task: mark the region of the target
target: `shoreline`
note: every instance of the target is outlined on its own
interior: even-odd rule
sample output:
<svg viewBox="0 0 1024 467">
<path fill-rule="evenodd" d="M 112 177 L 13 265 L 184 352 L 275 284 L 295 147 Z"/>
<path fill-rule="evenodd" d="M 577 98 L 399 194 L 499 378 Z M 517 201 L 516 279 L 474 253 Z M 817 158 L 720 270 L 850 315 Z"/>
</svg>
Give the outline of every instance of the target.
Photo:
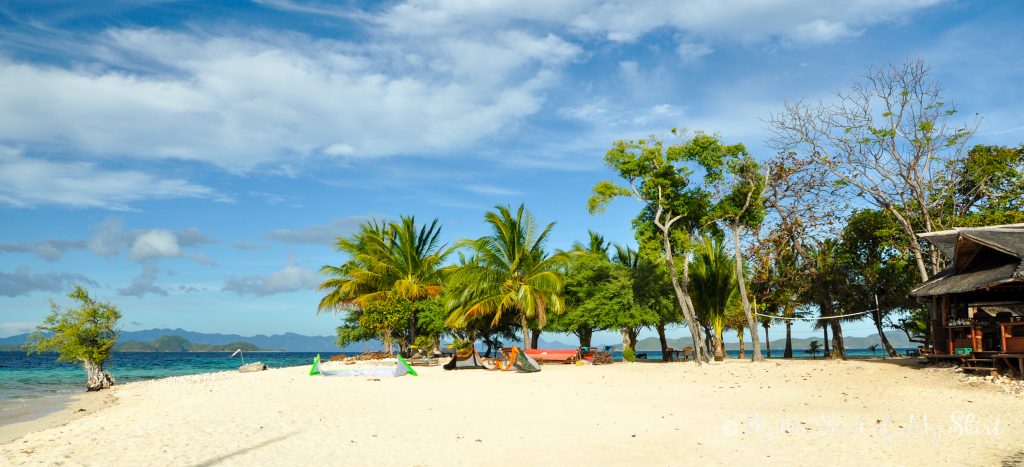
<svg viewBox="0 0 1024 467">
<path fill-rule="evenodd" d="M 60 398 L 64 400 L 61 407 L 55 407 L 48 401 L 44 404 L 38 404 L 46 406 L 40 415 L 6 424 L 0 425 L 0 446 L 8 444 L 18 439 L 30 434 L 63 426 L 73 421 L 98 412 L 115 404 L 116 400 L 114 394 L 103 391 L 90 393 L 86 392 L 68 395 L 50 396 L 46 398 Z"/>
<path fill-rule="evenodd" d="M 847 361 L 805 360 L 774 361 L 758 364 L 735 360 L 701 366 L 619 364 L 594 366 L 544 365 L 540 373 L 489 372 L 482 370 L 443 371 L 440 366 L 417 367 L 420 377 L 310 377 L 305 364 L 248 374 L 228 371 L 131 382 L 100 393 L 82 394 L 60 412 L 17 427 L 24 434 L 9 442 L 11 427 L 0 431 L 0 463 L 16 464 L 68 462 L 84 465 L 106 465 L 115 451 L 121 464 L 202 464 L 230 460 L 231 465 L 286 464 L 300 457 L 312 465 L 328 465 L 342 458 L 351 464 L 422 465 L 518 465 L 526 458 L 534 465 L 561 465 L 570 449 L 576 461 L 597 465 L 620 464 L 729 463 L 741 457 L 767 463 L 846 465 L 842 459 L 856 459 L 856 464 L 898 464 L 910 458 L 919 463 L 997 464 L 1023 456 L 1018 440 L 1024 437 L 1024 421 L 1006 409 L 1022 404 L 1021 395 L 1008 394 L 982 379 L 963 380 L 949 368 L 921 368 L 909 360 L 859 360 Z M 494 456 L 514 446 L 529 446 L 528 458 Z M 388 454 L 399 439 L 408 455 Z"/>
</svg>

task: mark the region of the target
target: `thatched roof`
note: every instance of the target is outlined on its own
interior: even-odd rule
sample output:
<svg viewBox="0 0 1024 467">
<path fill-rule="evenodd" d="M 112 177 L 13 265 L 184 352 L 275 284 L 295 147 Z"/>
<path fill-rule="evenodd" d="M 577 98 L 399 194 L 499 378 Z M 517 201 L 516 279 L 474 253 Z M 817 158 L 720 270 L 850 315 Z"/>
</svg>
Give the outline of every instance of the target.
<svg viewBox="0 0 1024 467">
<path fill-rule="evenodd" d="M 951 230 L 919 234 L 920 238 L 927 240 L 952 260 L 952 266 L 936 275 L 924 284 L 911 292 L 912 297 L 925 297 L 968 292 L 1014 282 L 1024 282 L 1024 224 L 1006 225 L 975 228 L 960 228 Z"/>
</svg>

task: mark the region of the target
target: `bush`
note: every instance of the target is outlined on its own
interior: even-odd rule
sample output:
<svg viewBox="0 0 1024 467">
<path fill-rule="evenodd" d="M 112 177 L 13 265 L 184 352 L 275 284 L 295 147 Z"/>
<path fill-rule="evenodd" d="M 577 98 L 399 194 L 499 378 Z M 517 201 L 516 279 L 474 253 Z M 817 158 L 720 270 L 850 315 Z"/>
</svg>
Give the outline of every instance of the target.
<svg viewBox="0 0 1024 467">
<path fill-rule="evenodd" d="M 635 352 L 633 349 L 629 348 L 624 348 L 623 351 L 623 359 L 626 361 L 631 362 L 635 362 Z"/>
</svg>

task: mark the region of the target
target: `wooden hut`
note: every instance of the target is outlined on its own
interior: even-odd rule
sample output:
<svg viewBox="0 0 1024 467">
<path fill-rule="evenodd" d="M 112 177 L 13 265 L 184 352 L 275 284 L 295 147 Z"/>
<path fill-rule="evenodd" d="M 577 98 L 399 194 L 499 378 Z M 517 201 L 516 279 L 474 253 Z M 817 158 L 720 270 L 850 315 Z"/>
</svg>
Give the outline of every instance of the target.
<svg viewBox="0 0 1024 467">
<path fill-rule="evenodd" d="M 928 305 L 935 359 L 947 358 L 961 360 L 967 369 L 996 373 L 1005 366 L 1018 377 L 1024 374 L 1024 223 L 977 228 L 964 228 L 922 234 L 918 236 L 934 245 L 948 260 L 948 267 L 910 293 L 919 301 Z"/>
</svg>

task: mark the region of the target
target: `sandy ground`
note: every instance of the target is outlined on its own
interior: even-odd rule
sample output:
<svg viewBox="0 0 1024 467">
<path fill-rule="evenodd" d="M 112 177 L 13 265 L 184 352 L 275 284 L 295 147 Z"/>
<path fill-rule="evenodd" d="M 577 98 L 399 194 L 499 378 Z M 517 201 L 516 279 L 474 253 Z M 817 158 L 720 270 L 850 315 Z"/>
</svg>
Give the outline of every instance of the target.
<svg viewBox="0 0 1024 467">
<path fill-rule="evenodd" d="M 990 383 L 963 383 L 949 370 L 919 369 L 913 365 L 876 361 L 773 361 L 762 364 L 734 362 L 696 367 L 691 364 L 620 364 L 592 367 L 548 365 L 535 375 L 471 370 L 444 372 L 440 367 L 420 368 L 420 376 L 389 379 L 309 377 L 306 368 L 286 368 L 251 374 L 223 373 L 182 377 L 122 385 L 109 392 L 115 402 L 0 446 L 0 464 L 87 465 L 576 465 L 927 465 L 1013 465 L 1024 457 L 1024 400 Z"/>
</svg>

